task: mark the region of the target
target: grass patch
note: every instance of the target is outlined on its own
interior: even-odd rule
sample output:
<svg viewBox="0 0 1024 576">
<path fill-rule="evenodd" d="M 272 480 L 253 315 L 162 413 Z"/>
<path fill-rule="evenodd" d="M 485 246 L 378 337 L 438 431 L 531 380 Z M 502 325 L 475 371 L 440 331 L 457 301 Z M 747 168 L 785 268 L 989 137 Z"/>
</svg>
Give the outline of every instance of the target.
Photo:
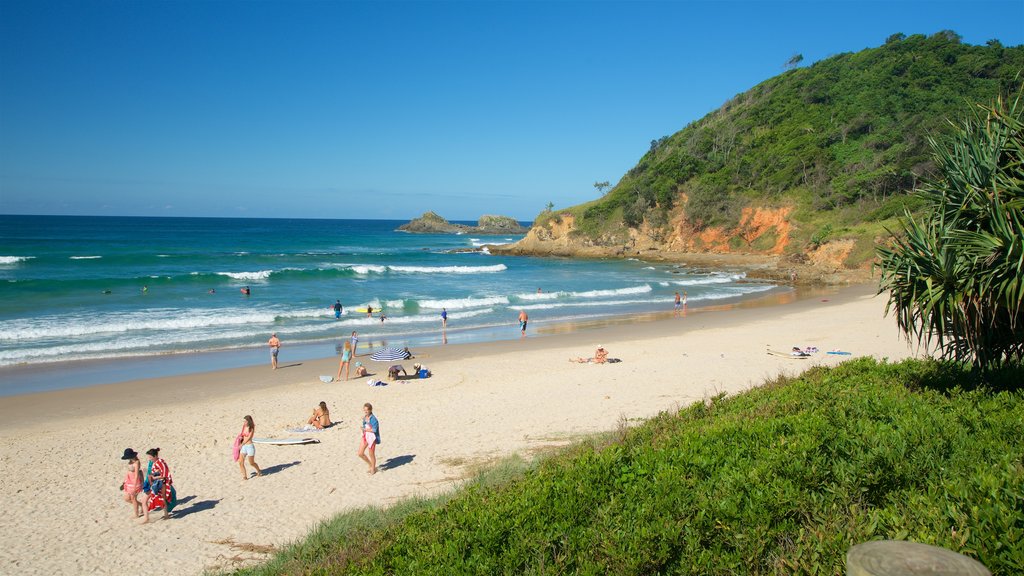
<svg viewBox="0 0 1024 576">
<path fill-rule="evenodd" d="M 632 429 L 623 422 L 617 430 L 581 441 L 551 456 L 532 462 L 509 460 L 479 476 L 456 493 L 427 500 L 414 499 L 390 508 L 355 511 L 326 522 L 304 541 L 282 551 L 268 564 L 238 574 L 568 574 L 803 574 L 843 574 L 845 553 L 853 544 L 874 539 L 906 539 L 948 548 L 981 560 L 995 575 L 1024 572 L 1024 396 L 1020 389 L 1024 370 L 1002 377 L 1009 390 L 965 389 L 966 372 L 931 362 L 909 361 L 891 365 L 861 358 L 831 369 L 814 369 L 796 379 L 778 377 L 759 388 L 733 397 L 717 396 L 679 411 L 663 413 Z"/>
</svg>

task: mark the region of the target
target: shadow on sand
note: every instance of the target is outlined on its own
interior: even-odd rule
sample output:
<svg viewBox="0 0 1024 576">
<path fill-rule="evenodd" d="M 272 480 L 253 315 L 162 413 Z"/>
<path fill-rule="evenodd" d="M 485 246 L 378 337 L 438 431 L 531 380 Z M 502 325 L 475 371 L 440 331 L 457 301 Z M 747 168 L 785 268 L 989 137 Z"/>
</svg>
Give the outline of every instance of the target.
<svg viewBox="0 0 1024 576">
<path fill-rule="evenodd" d="M 274 465 L 272 466 L 263 468 L 262 471 L 263 476 L 271 475 L 282 471 L 288 468 L 301 464 L 301 461 L 292 461 L 294 462 Z"/>
<path fill-rule="evenodd" d="M 407 455 L 397 456 L 388 459 L 378 466 L 378 470 L 383 471 L 390 470 L 404 465 L 410 463 L 415 459 L 415 455 L 409 454 Z"/>
<path fill-rule="evenodd" d="M 171 518 L 176 519 L 195 513 L 212 509 L 222 500 L 205 500 L 196 502 L 185 508 L 181 508 L 181 504 L 194 500 L 197 496 L 190 496 L 181 500 L 180 500 L 171 515 Z"/>
</svg>

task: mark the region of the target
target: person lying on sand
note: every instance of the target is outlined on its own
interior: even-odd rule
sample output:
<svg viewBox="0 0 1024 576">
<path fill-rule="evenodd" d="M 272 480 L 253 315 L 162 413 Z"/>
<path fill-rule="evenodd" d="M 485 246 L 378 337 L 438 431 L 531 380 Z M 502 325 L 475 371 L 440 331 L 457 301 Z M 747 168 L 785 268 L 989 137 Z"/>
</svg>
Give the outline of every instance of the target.
<svg viewBox="0 0 1024 576">
<path fill-rule="evenodd" d="M 585 363 L 595 363 L 602 364 L 607 362 L 608 352 L 600 344 L 596 350 L 594 357 L 590 358 L 583 358 L 581 357 L 568 359 L 570 362 Z"/>
</svg>

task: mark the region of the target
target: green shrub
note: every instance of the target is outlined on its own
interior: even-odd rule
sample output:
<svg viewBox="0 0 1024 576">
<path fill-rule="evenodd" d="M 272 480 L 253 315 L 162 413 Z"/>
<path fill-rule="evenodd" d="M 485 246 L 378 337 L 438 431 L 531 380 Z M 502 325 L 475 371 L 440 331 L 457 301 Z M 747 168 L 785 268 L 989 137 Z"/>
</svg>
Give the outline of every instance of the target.
<svg viewBox="0 0 1024 576">
<path fill-rule="evenodd" d="M 781 378 L 735 397 L 718 396 L 674 413 L 662 413 L 639 427 L 580 443 L 529 468 L 470 483 L 454 495 L 409 505 L 402 518 L 379 518 L 362 524 L 340 517 L 324 525 L 315 536 L 283 552 L 269 564 L 240 574 L 514 574 L 842 574 L 846 550 L 855 543 L 875 539 L 908 539 L 944 547 L 977 558 L 997 575 L 1024 571 L 1024 451 L 1020 425 L 1024 415 L 1021 370 L 1002 375 L 1010 390 L 964 389 L 966 369 L 921 360 L 887 364 L 861 358 L 832 369 L 816 368 L 795 379 Z"/>
</svg>

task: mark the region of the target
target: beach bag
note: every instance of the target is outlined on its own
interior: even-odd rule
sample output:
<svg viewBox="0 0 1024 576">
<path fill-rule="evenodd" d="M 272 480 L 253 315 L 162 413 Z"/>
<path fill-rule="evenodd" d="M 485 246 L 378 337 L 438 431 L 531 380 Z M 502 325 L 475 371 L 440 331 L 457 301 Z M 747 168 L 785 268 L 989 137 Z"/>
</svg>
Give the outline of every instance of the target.
<svg viewBox="0 0 1024 576">
<path fill-rule="evenodd" d="M 417 376 L 421 379 L 429 378 L 430 374 L 430 373 L 428 369 L 426 368 L 422 368 L 419 371 L 419 375 Z"/>
</svg>

